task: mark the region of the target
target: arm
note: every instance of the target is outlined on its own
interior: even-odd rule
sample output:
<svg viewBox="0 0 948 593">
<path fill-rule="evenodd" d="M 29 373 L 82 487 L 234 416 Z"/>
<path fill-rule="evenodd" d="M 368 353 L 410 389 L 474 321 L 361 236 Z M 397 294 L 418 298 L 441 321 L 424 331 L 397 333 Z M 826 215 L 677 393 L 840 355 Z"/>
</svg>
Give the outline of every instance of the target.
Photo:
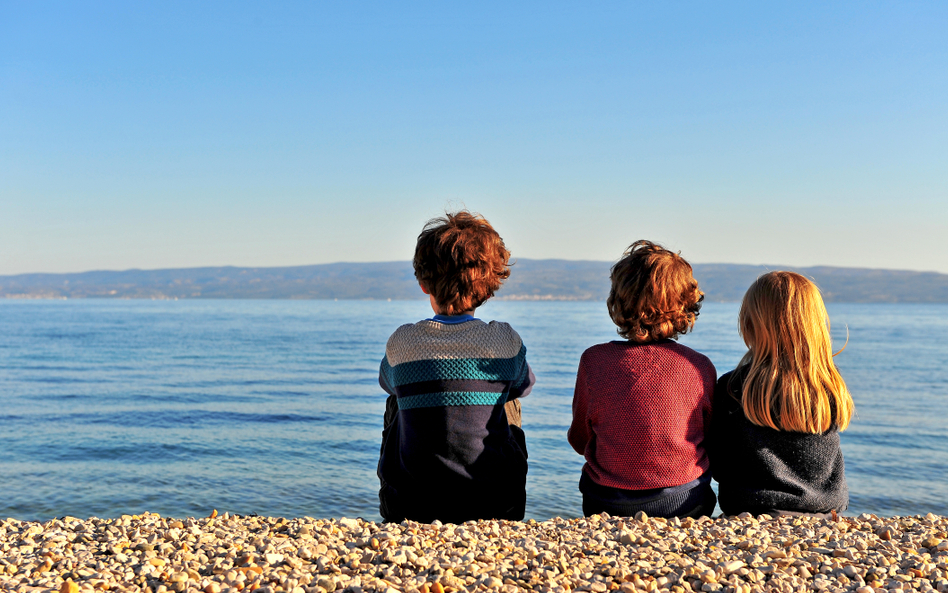
<svg viewBox="0 0 948 593">
<path fill-rule="evenodd" d="M 708 438 L 713 420 L 713 412 L 717 373 L 715 368 L 709 359 L 707 368 L 703 369 L 702 377 L 703 381 L 703 401 L 702 418 L 705 435 L 705 446 L 707 449 L 708 443 Z"/>
<path fill-rule="evenodd" d="M 705 447 L 710 462 L 713 478 L 720 483 L 722 471 L 722 445 L 723 435 L 726 428 L 726 421 L 728 402 L 727 384 L 732 374 L 727 373 L 718 380 L 714 387 L 711 414 L 711 421 L 708 425 L 705 443 Z"/>
<path fill-rule="evenodd" d="M 525 397 L 530 393 L 536 381 L 535 376 L 530 366 L 526 360 L 526 356 L 527 350 L 518 333 L 507 324 L 502 324 L 510 333 L 510 339 L 515 343 L 519 343 L 519 350 L 515 358 L 518 370 L 516 378 L 511 382 L 507 399 L 508 402 L 515 399 Z"/>
<path fill-rule="evenodd" d="M 526 397 L 531 391 L 536 382 L 535 376 L 530 366 L 524 360 L 524 368 L 519 381 L 512 385 L 508 396 L 507 401 L 519 398 Z"/>
<path fill-rule="evenodd" d="M 379 383 L 381 388 L 387 393 L 392 396 L 396 395 L 394 384 L 392 368 L 389 364 L 387 356 L 383 358 L 380 366 L 379 377 Z"/>
<path fill-rule="evenodd" d="M 591 429 L 589 425 L 588 410 L 589 399 L 583 360 L 581 359 L 578 370 L 572 406 L 573 416 L 571 425 L 568 431 L 568 441 L 574 450 L 581 455 L 585 454 L 586 447 L 591 437 Z"/>
</svg>

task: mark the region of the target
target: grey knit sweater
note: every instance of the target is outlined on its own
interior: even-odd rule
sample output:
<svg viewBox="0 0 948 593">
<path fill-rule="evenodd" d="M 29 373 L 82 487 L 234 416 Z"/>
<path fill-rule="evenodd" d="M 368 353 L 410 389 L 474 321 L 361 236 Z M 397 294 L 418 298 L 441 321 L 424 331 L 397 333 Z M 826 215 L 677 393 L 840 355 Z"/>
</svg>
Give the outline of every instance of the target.
<svg viewBox="0 0 948 593">
<path fill-rule="evenodd" d="M 406 518 L 422 522 L 440 521 L 458 523 L 473 519 L 522 519 L 524 515 L 527 456 L 524 431 L 508 422 L 506 402 L 526 396 L 536 380 L 526 360 L 526 349 L 519 335 L 508 324 L 496 321 L 487 323 L 469 316 L 440 316 L 398 328 L 389 339 L 380 369 L 379 384 L 389 395 L 378 470 L 380 481 L 380 512 L 387 521 L 400 521 Z"/>
<path fill-rule="evenodd" d="M 745 369 L 739 368 L 724 375 L 718 380 L 714 394 L 711 429 L 707 447 L 714 479 L 719 483 L 719 504 L 726 515 L 735 515 L 745 511 L 756 514 L 784 511 L 807 513 L 826 513 L 845 510 L 848 506 L 848 493 L 838 431 L 834 427 L 822 434 L 813 434 L 773 430 L 753 424 L 744 415 L 740 401 Z"/>
</svg>

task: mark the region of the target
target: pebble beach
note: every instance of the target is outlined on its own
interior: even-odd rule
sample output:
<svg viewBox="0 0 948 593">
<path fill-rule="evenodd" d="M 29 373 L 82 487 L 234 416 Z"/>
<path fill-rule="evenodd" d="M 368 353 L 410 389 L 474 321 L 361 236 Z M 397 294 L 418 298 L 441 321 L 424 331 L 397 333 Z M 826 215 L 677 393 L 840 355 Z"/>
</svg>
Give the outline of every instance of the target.
<svg viewBox="0 0 948 593">
<path fill-rule="evenodd" d="M 0 522 L 0 589 L 10 591 L 57 591 L 67 593 L 105 591 L 233 593 L 251 591 L 266 593 L 386 592 L 429 593 L 492 591 L 570 592 L 709 591 L 744 593 L 759 591 L 857 591 L 861 593 L 889 590 L 948 591 L 948 518 L 941 516 L 880 517 L 868 514 L 834 519 L 766 515 L 692 519 L 596 516 L 573 519 L 556 518 L 540 522 L 480 521 L 461 524 L 377 523 L 360 519 L 279 518 L 215 513 L 206 518 L 173 519 L 147 513 L 110 519 L 62 517 L 43 523 L 10 519 Z"/>
</svg>

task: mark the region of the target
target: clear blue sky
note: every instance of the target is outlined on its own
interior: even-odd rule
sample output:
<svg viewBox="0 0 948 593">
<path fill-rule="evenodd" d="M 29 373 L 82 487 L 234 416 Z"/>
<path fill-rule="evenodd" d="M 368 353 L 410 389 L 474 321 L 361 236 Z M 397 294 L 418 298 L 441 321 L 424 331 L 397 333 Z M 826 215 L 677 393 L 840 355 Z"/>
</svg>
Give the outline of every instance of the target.
<svg viewBox="0 0 948 593">
<path fill-rule="evenodd" d="M 257 2 L 0 2 L 0 274 L 219 265 L 272 266 L 348 261 L 408 260 L 424 220 L 460 206 L 484 213 L 500 231 L 516 257 L 614 260 L 633 239 L 648 238 L 680 250 L 690 261 L 902 268 L 948 272 L 948 2 L 761 3 Z"/>
</svg>

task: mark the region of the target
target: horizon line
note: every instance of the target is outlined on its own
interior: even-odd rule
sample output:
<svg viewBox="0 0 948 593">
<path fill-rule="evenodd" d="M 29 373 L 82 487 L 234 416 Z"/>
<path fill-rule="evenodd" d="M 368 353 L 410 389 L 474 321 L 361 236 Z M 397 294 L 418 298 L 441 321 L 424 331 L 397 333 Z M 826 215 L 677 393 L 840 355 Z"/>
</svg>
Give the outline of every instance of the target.
<svg viewBox="0 0 948 593">
<path fill-rule="evenodd" d="M 411 264 L 411 260 L 355 261 L 344 261 L 310 264 L 268 266 L 212 265 L 181 267 L 107 269 L 92 269 L 75 272 L 24 272 L 12 274 L 0 274 L 0 278 L 11 278 L 23 276 L 60 276 L 105 273 L 187 271 L 221 269 L 254 270 L 267 269 L 271 270 L 309 268 L 328 266 L 349 265 L 356 266 L 386 264 Z M 899 272 L 946 276 L 948 273 L 931 270 L 921 270 L 905 268 L 892 268 L 828 265 L 824 264 L 808 265 L 785 265 L 758 263 L 707 262 L 688 262 L 693 266 L 737 266 L 766 268 L 770 270 L 803 270 L 820 268 L 824 269 Z M 585 259 L 547 258 L 518 258 L 510 264 L 515 266 L 518 261 L 535 262 L 554 262 L 587 263 L 613 265 L 617 261 Z"/>
</svg>

